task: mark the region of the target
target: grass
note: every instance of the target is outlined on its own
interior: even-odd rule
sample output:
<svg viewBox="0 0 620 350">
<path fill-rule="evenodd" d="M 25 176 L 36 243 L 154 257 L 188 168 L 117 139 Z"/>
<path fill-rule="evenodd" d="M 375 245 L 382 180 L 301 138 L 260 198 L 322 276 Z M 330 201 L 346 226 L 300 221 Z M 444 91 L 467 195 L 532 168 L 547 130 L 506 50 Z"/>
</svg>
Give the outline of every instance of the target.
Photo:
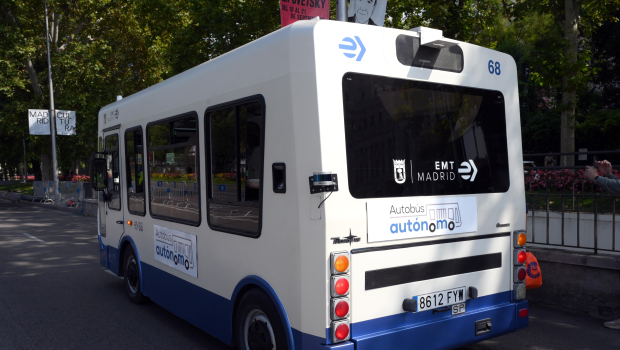
<svg viewBox="0 0 620 350">
<path fill-rule="evenodd" d="M 30 181 L 25 184 L 23 183 L 7 185 L 1 185 L 0 187 L 0 191 L 6 191 L 15 192 L 23 194 L 27 194 L 34 195 L 32 182 L 30 182 Z"/>
</svg>

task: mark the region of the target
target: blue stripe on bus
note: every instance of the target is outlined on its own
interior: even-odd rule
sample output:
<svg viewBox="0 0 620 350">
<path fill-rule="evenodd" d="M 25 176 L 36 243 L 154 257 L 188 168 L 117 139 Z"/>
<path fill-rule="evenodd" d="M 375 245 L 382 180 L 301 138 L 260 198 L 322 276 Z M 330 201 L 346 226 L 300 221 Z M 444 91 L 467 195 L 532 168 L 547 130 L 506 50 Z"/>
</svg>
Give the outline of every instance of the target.
<svg viewBox="0 0 620 350">
<path fill-rule="evenodd" d="M 509 303 L 465 313 L 463 315 L 446 318 L 436 321 L 431 321 L 406 327 L 395 328 L 363 336 L 357 336 L 352 341 L 356 344 L 355 350 L 378 349 L 434 349 L 457 348 L 515 331 L 526 326 L 528 322 L 528 316 L 518 320 L 518 310 L 528 307 L 528 301 L 523 301 L 518 303 Z M 480 336 L 475 336 L 475 322 L 487 318 L 491 318 L 492 325 L 491 332 Z"/>
<path fill-rule="evenodd" d="M 528 317 L 518 318 L 518 310 L 529 307 L 527 301 L 510 303 L 511 292 L 504 292 L 468 301 L 466 315 L 452 317 L 443 313 L 422 312 L 417 314 L 404 313 L 352 324 L 351 329 L 353 340 L 338 344 L 326 344 L 325 338 L 304 333 L 291 327 L 285 310 L 276 293 L 266 281 L 256 276 L 249 276 L 240 281 L 229 300 L 146 263 L 140 261 L 143 293 L 156 303 L 228 345 L 232 344 L 232 316 L 235 298 L 243 286 L 250 284 L 260 286 L 272 299 L 284 323 L 287 340 L 290 349 L 306 349 L 360 350 L 367 348 L 406 348 L 408 343 L 416 347 L 439 348 L 461 346 L 510 332 L 528 325 Z M 119 250 L 107 245 L 101 252 L 101 263 L 118 275 Z M 473 322 L 491 316 L 493 324 L 492 332 L 484 336 L 474 337 Z M 132 244 L 139 260 L 138 251 L 130 238 L 126 237 Z M 330 329 L 326 328 L 326 336 L 329 340 Z M 417 339 L 413 345 L 411 339 Z"/>
<path fill-rule="evenodd" d="M 399 327 L 406 327 L 412 325 L 421 323 L 451 319 L 451 311 L 440 312 L 433 314 L 431 310 L 416 313 L 406 312 L 388 316 L 355 323 L 351 325 L 351 333 L 352 337 L 357 337 L 386 330 L 392 330 Z M 485 296 L 474 299 L 470 299 L 466 301 L 466 312 L 469 313 L 476 310 L 510 303 L 512 291 L 508 291 Z"/>
<path fill-rule="evenodd" d="M 142 261 L 144 294 L 154 302 L 199 328 L 205 331 L 230 346 L 232 338 L 232 302 L 227 299 L 166 272 Z"/>
</svg>

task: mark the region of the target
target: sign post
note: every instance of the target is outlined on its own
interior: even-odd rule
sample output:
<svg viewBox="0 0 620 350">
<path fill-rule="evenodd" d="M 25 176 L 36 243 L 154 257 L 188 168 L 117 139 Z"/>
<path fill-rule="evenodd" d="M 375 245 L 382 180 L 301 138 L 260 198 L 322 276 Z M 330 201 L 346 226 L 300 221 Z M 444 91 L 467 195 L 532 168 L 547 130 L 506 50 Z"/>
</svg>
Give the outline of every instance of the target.
<svg viewBox="0 0 620 350">
<path fill-rule="evenodd" d="M 48 63 L 48 72 L 50 91 L 50 118 L 49 118 L 51 125 L 52 146 L 53 174 L 54 183 L 58 183 L 58 166 L 57 161 L 56 142 L 55 135 L 56 137 L 55 118 L 55 112 L 53 94 L 52 72 L 51 69 L 51 60 L 49 46 L 49 25 L 48 21 L 47 0 L 45 0 L 45 15 L 46 35 Z"/>
</svg>

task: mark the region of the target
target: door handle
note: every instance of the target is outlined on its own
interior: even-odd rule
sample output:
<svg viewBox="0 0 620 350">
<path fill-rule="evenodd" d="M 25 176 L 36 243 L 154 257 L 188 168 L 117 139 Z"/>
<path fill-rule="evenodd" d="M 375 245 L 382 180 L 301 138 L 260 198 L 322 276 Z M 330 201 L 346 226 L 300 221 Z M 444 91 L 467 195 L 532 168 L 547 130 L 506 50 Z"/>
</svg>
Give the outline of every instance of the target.
<svg viewBox="0 0 620 350">
<path fill-rule="evenodd" d="M 123 224 L 123 221 L 121 220 L 115 222 L 118 224 Z"/>
</svg>

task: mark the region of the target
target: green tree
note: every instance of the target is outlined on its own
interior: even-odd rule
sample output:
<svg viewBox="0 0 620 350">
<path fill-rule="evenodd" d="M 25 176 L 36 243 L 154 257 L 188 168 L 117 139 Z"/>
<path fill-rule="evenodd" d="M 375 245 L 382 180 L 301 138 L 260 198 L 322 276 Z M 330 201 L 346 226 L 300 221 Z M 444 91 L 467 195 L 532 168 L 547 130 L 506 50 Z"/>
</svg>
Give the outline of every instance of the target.
<svg viewBox="0 0 620 350">
<path fill-rule="evenodd" d="M 170 72 L 167 51 L 180 11 L 171 9 L 168 3 L 161 1 L 76 0 L 72 1 L 50 0 L 48 6 L 50 25 L 50 45 L 56 109 L 73 110 L 77 112 L 77 136 L 57 136 L 60 169 L 70 169 L 80 162 L 84 162 L 96 148 L 97 112 L 103 106 L 114 101 L 116 95 L 129 95 L 161 81 Z M 0 4 L 0 100 L 3 108 L 0 112 L 0 122 L 4 126 L 0 131 L 4 137 L 19 138 L 24 131 L 27 135 L 27 108 L 49 109 L 49 87 L 47 79 L 47 62 L 44 11 L 43 0 L 27 0 L 23 1 L 3 0 Z M 50 136 L 30 136 L 30 157 L 43 162 L 43 178 L 48 179 L 52 178 Z"/>
<path fill-rule="evenodd" d="M 591 65 L 592 57 L 590 46 L 590 39 L 595 31 L 605 22 L 616 21 L 615 13 L 620 5 L 620 1 L 616 0 L 531 0 L 515 1 L 503 0 L 503 4 L 506 10 L 507 17 L 519 21 L 529 17 L 534 13 L 550 16 L 555 24 L 555 31 L 562 33 L 562 41 L 548 41 L 540 55 L 538 71 L 532 71 L 532 78 L 542 85 L 547 85 L 558 89 L 561 93 L 561 101 L 559 107 L 561 114 L 561 139 L 560 148 L 562 152 L 575 152 L 575 135 L 576 109 L 578 93 L 584 91 L 598 69 Z M 574 165 L 574 156 L 563 156 L 559 165 Z"/>
</svg>

